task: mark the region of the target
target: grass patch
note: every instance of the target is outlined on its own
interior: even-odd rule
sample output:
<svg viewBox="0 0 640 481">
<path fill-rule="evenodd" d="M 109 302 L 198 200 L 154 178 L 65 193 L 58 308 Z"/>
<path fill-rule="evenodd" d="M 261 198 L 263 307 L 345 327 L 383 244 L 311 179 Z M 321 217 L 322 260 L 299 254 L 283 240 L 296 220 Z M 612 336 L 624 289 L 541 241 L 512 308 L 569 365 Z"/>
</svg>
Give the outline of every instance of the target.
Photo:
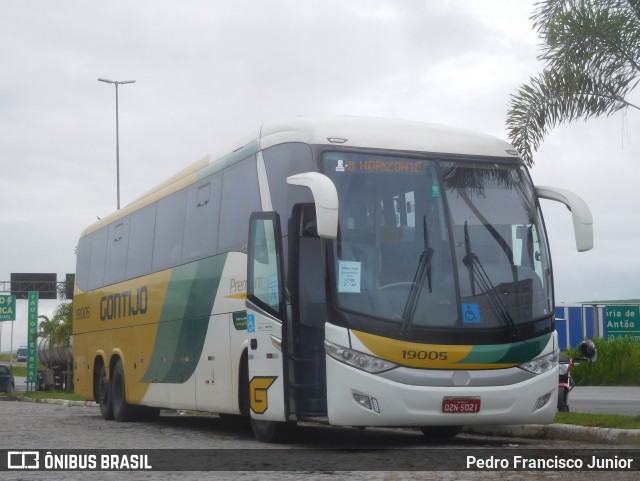
<svg viewBox="0 0 640 481">
<path fill-rule="evenodd" d="M 12 372 L 13 376 L 26 377 L 26 373 L 27 371 L 26 366 L 22 365 L 18 365 L 14 364 L 12 368 Z"/>
<path fill-rule="evenodd" d="M 633 416 L 598 414 L 563 412 L 558 412 L 553 422 L 561 424 L 568 424 L 591 427 L 615 428 L 620 429 L 640 429 L 640 416 Z"/>
<path fill-rule="evenodd" d="M 31 392 L 23 392 L 17 393 L 21 396 L 32 399 L 36 400 L 47 399 L 60 399 L 74 401 L 85 401 L 85 398 L 73 392 L 61 391 L 33 391 Z"/>
<path fill-rule="evenodd" d="M 593 340 L 597 349 L 597 359 L 595 363 L 584 362 L 572 369 L 571 374 L 577 385 L 593 385 L 636 386 L 640 385 L 640 342 L 625 337 L 609 339 L 595 338 Z M 572 356 L 576 354 L 575 350 L 569 350 L 566 355 Z"/>
<path fill-rule="evenodd" d="M 16 363 L 14 358 L 14 362 L 12 365 L 12 372 L 14 376 L 21 377 L 26 377 L 27 375 L 27 367 L 26 363 Z M 44 369 L 42 365 L 39 362 L 36 367 L 37 371 L 40 371 Z"/>
</svg>

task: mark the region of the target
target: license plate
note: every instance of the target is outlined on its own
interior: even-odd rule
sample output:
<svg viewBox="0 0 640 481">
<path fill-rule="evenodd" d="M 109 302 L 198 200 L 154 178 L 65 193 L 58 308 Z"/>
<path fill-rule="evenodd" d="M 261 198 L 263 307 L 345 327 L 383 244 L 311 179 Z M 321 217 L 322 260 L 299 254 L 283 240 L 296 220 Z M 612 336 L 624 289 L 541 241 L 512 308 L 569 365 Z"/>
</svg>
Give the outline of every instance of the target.
<svg viewBox="0 0 640 481">
<path fill-rule="evenodd" d="M 481 402 L 480 397 L 444 397 L 442 404 L 442 413 L 478 413 L 480 410 Z"/>
</svg>

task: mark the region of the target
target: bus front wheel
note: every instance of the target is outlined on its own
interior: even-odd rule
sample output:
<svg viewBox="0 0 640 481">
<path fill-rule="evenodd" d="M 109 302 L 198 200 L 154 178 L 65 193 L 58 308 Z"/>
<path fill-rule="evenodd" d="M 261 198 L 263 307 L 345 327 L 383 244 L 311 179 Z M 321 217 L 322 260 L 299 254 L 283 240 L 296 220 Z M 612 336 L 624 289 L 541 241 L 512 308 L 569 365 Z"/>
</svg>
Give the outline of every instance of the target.
<svg viewBox="0 0 640 481">
<path fill-rule="evenodd" d="M 289 441 L 295 430 L 296 423 L 292 422 L 282 422 L 272 421 L 256 420 L 252 418 L 251 423 L 255 438 L 259 441 L 267 443 L 283 443 Z"/>
</svg>

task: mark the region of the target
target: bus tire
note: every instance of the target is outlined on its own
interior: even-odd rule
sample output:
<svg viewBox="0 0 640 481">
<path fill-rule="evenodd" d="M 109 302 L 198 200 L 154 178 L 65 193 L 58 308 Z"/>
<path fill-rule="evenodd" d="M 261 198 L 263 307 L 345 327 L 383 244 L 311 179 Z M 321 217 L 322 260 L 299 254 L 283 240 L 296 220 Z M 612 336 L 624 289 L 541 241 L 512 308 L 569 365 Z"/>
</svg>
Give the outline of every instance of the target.
<svg viewBox="0 0 640 481">
<path fill-rule="evenodd" d="M 459 434 L 462 430 L 463 426 L 424 426 L 420 428 L 425 437 L 429 439 L 438 438 L 450 438 L 454 437 Z"/>
<path fill-rule="evenodd" d="M 112 406 L 110 383 L 107 378 L 105 365 L 102 363 L 98 377 L 98 381 L 97 400 L 99 404 L 102 417 L 106 420 L 113 420 L 114 416 Z"/>
<path fill-rule="evenodd" d="M 239 375 L 239 392 L 238 397 L 239 409 L 242 417 L 246 418 L 250 418 L 250 398 L 249 383 L 248 360 L 248 355 L 246 349 L 241 356 Z"/>
<path fill-rule="evenodd" d="M 558 393 L 557 410 L 560 412 L 569 412 L 569 408 L 568 401 L 569 390 L 565 387 L 558 387 Z"/>
<path fill-rule="evenodd" d="M 132 421 L 136 416 L 136 407 L 127 403 L 125 391 L 125 379 L 124 372 L 121 361 L 118 359 L 113 368 L 110 385 L 112 407 L 114 419 L 119 422 L 123 422 Z"/>
<path fill-rule="evenodd" d="M 256 420 L 251 418 L 251 426 L 255 437 L 258 441 L 268 443 L 283 443 L 289 441 L 292 437 L 297 423 L 291 422 L 285 422 Z"/>
</svg>

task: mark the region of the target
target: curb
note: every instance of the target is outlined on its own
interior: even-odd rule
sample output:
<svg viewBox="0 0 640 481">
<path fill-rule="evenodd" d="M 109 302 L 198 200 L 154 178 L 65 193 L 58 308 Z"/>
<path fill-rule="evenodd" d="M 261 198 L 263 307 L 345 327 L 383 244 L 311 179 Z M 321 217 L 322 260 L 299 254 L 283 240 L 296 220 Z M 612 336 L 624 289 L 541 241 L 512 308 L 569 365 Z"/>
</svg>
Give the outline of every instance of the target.
<svg viewBox="0 0 640 481">
<path fill-rule="evenodd" d="M 464 432 L 472 434 L 477 434 L 495 436 L 532 438 L 537 439 L 566 440 L 593 443 L 603 443 L 621 445 L 640 445 L 640 429 L 624 429 L 591 427 L 563 424 L 551 424 L 547 425 L 508 425 L 502 426 L 494 425 L 465 427 Z"/>
<path fill-rule="evenodd" d="M 54 399 L 51 398 L 35 399 L 22 396 L 14 396 L 15 401 L 25 402 L 40 403 L 54 404 L 66 406 L 94 407 L 99 407 L 98 403 L 91 401 L 80 401 L 74 400 Z"/>
</svg>

